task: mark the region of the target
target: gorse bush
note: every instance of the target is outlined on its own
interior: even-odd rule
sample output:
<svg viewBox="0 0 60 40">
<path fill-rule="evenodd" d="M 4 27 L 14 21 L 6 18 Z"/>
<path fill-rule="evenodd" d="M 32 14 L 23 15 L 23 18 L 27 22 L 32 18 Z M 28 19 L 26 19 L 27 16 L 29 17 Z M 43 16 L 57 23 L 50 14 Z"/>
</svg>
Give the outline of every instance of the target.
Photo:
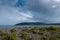
<svg viewBox="0 0 60 40">
<path fill-rule="evenodd" d="M 38 32 L 39 35 L 43 35 L 45 33 L 43 32 Z"/>
<path fill-rule="evenodd" d="M 4 38 L 3 36 L 3 40 L 16 40 L 16 34 L 7 34 Z"/>
<path fill-rule="evenodd" d="M 54 34 L 58 31 L 57 27 L 51 26 L 45 29 L 52 34 Z"/>
<path fill-rule="evenodd" d="M 0 30 L 0 36 L 3 36 L 4 35 L 3 31 Z"/>
<path fill-rule="evenodd" d="M 16 32 L 16 29 L 14 28 L 9 31 L 12 33 Z"/>
<path fill-rule="evenodd" d="M 23 31 L 18 33 L 22 36 L 20 37 L 22 37 L 27 40 L 28 39 L 30 38 L 29 34 L 27 32 Z"/>
<path fill-rule="evenodd" d="M 51 26 L 47 28 L 46 27 L 47 31 L 56 31 L 56 27 L 52 26 Z"/>
<path fill-rule="evenodd" d="M 38 31 L 37 28 L 33 28 L 29 30 L 31 31 L 30 32 L 34 33 L 35 35 Z"/>
<path fill-rule="evenodd" d="M 50 40 L 50 37 L 45 35 L 41 37 L 41 40 Z"/>
<path fill-rule="evenodd" d="M 2 37 L 6 35 L 8 34 L 6 33 L 4 33 L 1 29 L 0 31 L 0 36 Z"/>
<path fill-rule="evenodd" d="M 23 29 L 22 31 L 28 32 L 29 34 L 30 30 L 27 28 Z"/>
</svg>

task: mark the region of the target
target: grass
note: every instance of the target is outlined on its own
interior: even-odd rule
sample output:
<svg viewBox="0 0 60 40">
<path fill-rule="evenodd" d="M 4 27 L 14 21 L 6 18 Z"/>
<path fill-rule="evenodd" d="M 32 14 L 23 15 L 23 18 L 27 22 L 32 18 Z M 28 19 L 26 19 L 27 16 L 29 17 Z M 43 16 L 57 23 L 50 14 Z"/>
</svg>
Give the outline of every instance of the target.
<svg viewBox="0 0 60 40">
<path fill-rule="evenodd" d="M 18 40 L 18 38 L 22 40 L 60 40 L 60 28 L 52 26 L 48 27 L 42 28 L 34 28 L 36 27 L 32 28 L 32 27 L 22 29 L 21 31 L 21 29 L 17 31 L 16 28 L 10 29 L 7 34 L 7 32 L 2 32 L 4 31 L 0 30 L 0 39 L 3 40 Z M 17 32 L 17 33 L 16 34 L 16 32 Z"/>
</svg>

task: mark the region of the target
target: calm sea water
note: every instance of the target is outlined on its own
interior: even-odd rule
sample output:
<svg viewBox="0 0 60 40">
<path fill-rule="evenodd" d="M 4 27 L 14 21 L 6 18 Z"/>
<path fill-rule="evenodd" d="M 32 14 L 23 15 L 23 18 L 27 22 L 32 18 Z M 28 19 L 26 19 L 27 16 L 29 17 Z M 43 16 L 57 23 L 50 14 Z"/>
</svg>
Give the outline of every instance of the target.
<svg viewBox="0 0 60 40">
<path fill-rule="evenodd" d="M 60 27 L 60 25 L 22 25 L 18 26 L 8 25 L 0 25 L 0 28 L 13 28 L 17 27 L 15 28 L 20 27 L 48 27 L 52 26 L 56 27 Z"/>
</svg>

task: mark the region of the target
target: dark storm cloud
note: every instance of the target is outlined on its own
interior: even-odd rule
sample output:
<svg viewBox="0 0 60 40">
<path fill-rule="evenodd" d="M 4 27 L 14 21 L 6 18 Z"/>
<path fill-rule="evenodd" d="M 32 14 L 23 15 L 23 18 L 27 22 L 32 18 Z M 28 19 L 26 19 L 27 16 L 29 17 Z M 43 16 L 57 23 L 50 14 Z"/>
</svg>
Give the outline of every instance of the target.
<svg viewBox="0 0 60 40">
<path fill-rule="evenodd" d="M 52 9 L 52 5 L 53 5 L 52 1 L 50 2 L 51 1 L 45 2 L 43 1 L 45 0 L 28 0 L 27 2 L 26 0 L 26 5 L 24 5 L 28 8 L 27 9 L 31 10 L 29 11 L 37 12 L 49 15 L 52 13 L 54 13 L 54 9 Z M 46 0 L 46 1 L 47 1 L 48 0 Z"/>
<path fill-rule="evenodd" d="M 59 16 L 60 18 L 59 14 L 60 16 L 59 12 L 60 14 L 59 9 L 60 11 L 60 3 L 59 5 L 60 1 L 58 0 L 26 0 L 26 3 L 25 8 L 26 8 L 31 11 L 32 11 L 33 19 L 36 20 L 46 22 L 59 22 L 60 19 Z M 59 20 L 57 20 L 58 18 Z"/>
<path fill-rule="evenodd" d="M 42 0 L 26 0 L 25 8 L 26 8 L 31 11 L 32 11 L 33 19 L 36 20 L 46 22 L 47 20 L 47 22 L 49 21 L 45 18 L 49 17 L 48 18 L 52 16 L 53 16 L 54 10 L 53 8 L 52 10 L 52 5 L 53 5 L 52 1 L 44 0 L 46 1 Z"/>
</svg>

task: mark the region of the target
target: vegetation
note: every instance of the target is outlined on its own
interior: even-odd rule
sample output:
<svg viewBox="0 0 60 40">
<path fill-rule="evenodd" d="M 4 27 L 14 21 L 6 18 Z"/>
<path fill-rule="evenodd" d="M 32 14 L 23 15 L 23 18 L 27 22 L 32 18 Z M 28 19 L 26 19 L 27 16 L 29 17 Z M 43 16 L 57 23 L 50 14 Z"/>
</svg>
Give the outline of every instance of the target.
<svg viewBox="0 0 60 40">
<path fill-rule="evenodd" d="M 8 34 L 4 37 L 3 38 L 2 40 L 16 40 L 16 35 L 14 34 Z"/>
<path fill-rule="evenodd" d="M 28 28 L 22 28 L 17 31 L 15 28 L 12 29 L 7 32 L 3 32 L 5 31 L 0 30 L 0 39 L 3 40 L 17 40 L 21 39 L 22 40 L 60 40 L 60 28 L 52 26 L 48 27 L 42 28 L 38 28 L 34 27 L 35 28 L 29 27 L 30 28 L 26 27 Z M 6 31 L 7 31 L 7 30 L 6 29 Z M 18 39 L 18 38 L 19 38 L 19 39 Z"/>
<path fill-rule="evenodd" d="M 23 39 L 28 40 L 30 37 L 28 33 L 24 31 L 18 33 L 22 36 L 20 37 L 23 37 Z"/>
<path fill-rule="evenodd" d="M 0 30 L 0 35 L 1 37 L 5 35 L 5 33 L 4 32 Z"/>
<path fill-rule="evenodd" d="M 50 37 L 48 36 L 43 36 L 42 35 L 41 40 L 50 40 Z"/>
<path fill-rule="evenodd" d="M 14 28 L 9 31 L 12 33 L 16 32 L 16 29 Z"/>
</svg>

